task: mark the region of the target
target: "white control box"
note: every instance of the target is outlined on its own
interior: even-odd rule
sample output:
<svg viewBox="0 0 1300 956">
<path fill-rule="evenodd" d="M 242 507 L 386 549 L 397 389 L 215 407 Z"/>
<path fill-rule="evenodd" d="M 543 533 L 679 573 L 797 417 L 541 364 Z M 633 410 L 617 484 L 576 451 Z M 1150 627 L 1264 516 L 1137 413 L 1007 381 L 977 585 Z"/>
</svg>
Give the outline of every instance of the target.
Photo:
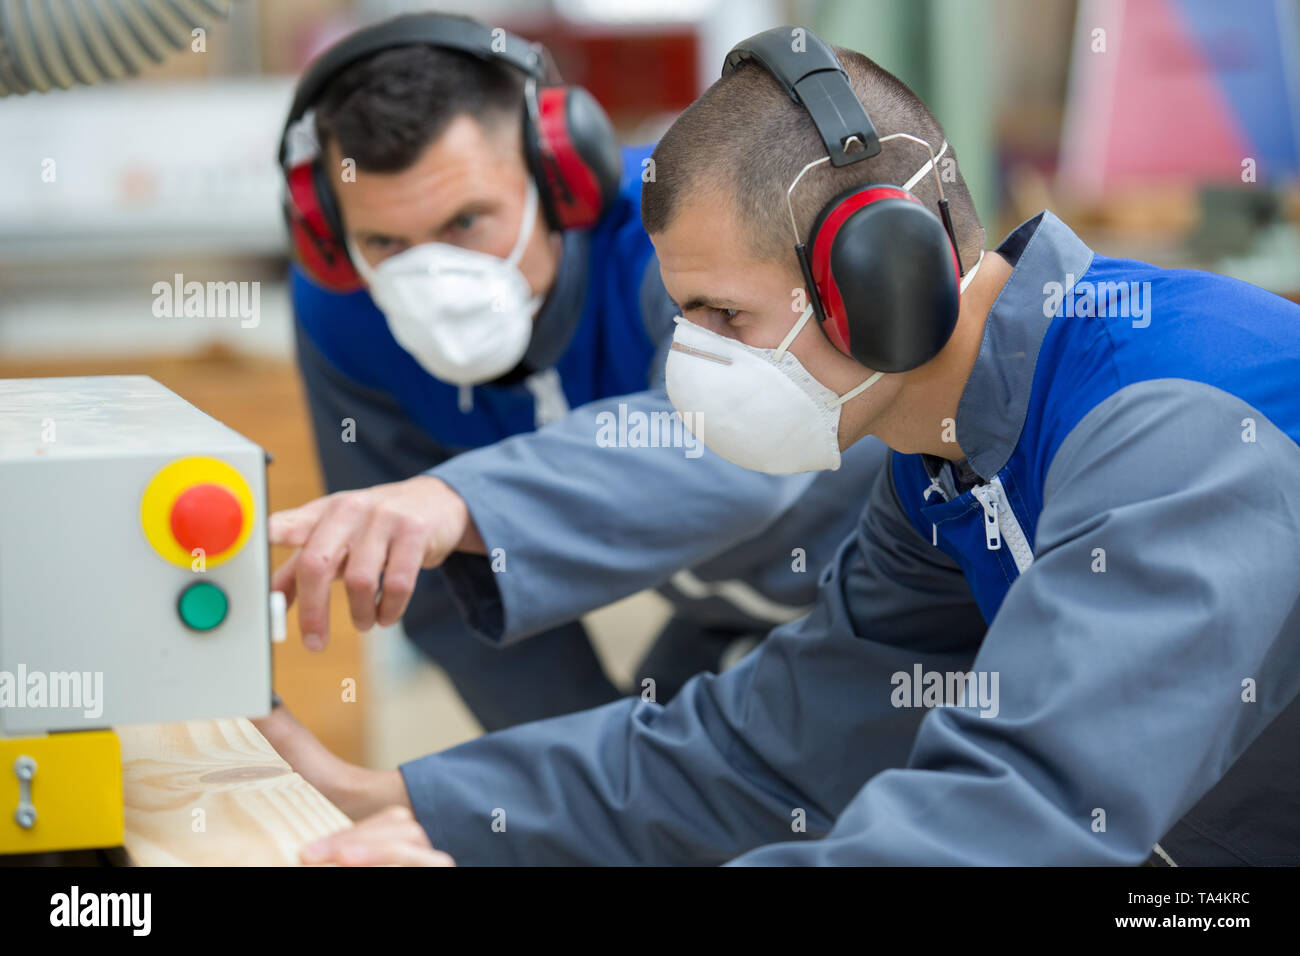
<svg viewBox="0 0 1300 956">
<path fill-rule="evenodd" d="M 117 724 L 266 714 L 271 700 L 271 634 L 264 450 L 145 376 L 0 380 L 0 736 L 89 729 Z"/>
</svg>

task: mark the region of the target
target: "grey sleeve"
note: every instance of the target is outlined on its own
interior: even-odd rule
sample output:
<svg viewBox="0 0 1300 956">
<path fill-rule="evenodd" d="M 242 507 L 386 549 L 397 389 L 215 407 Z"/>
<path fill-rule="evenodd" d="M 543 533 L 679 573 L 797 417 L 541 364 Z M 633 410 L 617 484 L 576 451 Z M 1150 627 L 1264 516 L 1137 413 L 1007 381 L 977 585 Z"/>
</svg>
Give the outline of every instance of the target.
<svg viewBox="0 0 1300 956">
<path fill-rule="evenodd" d="M 457 456 L 428 473 L 445 480 L 465 501 L 490 554 L 497 548 L 495 573 L 490 559 L 458 553 L 442 566 L 445 577 L 471 628 L 487 639 L 505 644 L 558 625 L 642 589 L 659 585 L 678 570 L 696 565 L 757 534 L 787 511 L 812 483 L 813 475 L 773 476 L 745 470 L 712 454 L 683 427 L 663 389 L 594 402 L 539 430 Z M 634 447 L 619 440 L 619 421 L 657 422 L 656 429 L 681 436 L 682 447 Z"/>
<path fill-rule="evenodd" d="M 698 674 L 666 706 L 634 699 L 501 731 L 400 767 L 415 811 L 433 842 L 464 864 L 693 864 L 721 862 L 767 842 L 823 836 L 866 778 L 905 761 L 922 714 L 889 706 L 889 675 L 917 661 L 937 670 L 969 666 L 985 626 L 956 565 L 922 539 L 899 511 L 887 467 L 880 472 L 857 533 L 846 540 L 821 576 L 818 602 L 808 616 L 777 629 L 738 665 L 719 676 Z"/>
<path fill-rule="evenodd" d="M 993 716 L 975 707 L 936 707 L 924 718 L 906 767 L 878 773 L 859 792 L 823 841 L 786 842 L 749 853 L 737 863 L 886 865 L 1139 864 L 1164 833 L 1209 789 L 1300 690 L 1300 574 L 1300 450 L 1291 438 L 1240 399 L 1209 386 L 1182 380 L 1157 380 L 1129 386 L 1091 410 L 1062 443 L 1047 472 L 1033 563 L 1011 587 L 974 664 L 977 674 L 1000 675 Z M 1244 440 L 1247 418 L 1256 425 L 1254 441 Z"/>
<path fill-rule="evenodd" d="M 757 534 L 781 517 L 811 485 L 815 475 L 769 476 L 742 469 L 712 454 L 685 429 L 663 390 L 664 365 L 677 311 L 662 283 L 656 258 L 649 258 L 638 300 L 648 337 L 658 346 L 650 371 L 651 390 L 592 403 L 541 430 L 458 456 L 430 472 L 452 486 L 465 500 L 488 549 L 501 548 L 496 572 L 490 558 L 454 553 L 442 567 L 451 592 L 471 628 L 493 643 L 507 644 L 571 620 L 639 590 L 660 585 L 679 570 L 700 564 Z M 642 420 L 682 441 L 683 447 L 624 447 L 607 440 L 619 436 L 618 422 Z"/>
</svg>

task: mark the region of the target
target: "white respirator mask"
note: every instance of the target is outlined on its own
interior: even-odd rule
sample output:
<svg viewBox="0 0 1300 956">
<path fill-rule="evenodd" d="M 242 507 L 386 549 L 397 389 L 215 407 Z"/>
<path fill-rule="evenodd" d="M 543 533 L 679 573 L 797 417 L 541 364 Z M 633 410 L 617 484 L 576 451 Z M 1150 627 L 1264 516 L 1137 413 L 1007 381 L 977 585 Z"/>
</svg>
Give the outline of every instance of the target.
<svg viewBox="0 0 1300 956">
<path fill-rule="evenodd" d="M 428 243 L 409 248 L 371 267 L 349 237 L 347 245 L 357 272 L 368 284 L 370 295 L 384 315 L 393 337 L 432 376 L 448 383 L 465 386 L 488 382 L 513 369 L 524 358 L 542 298 L 534 295 L 517 265 L 534 230 L 538 203 L 537 188 L 530 176 L 523 218 L 515 245 L 505 259 L 444 243 Z"/>
<path fill-rule="evenodd" d="M 666 365 L 666 385 L 669 399 L 688 425 L 698 422 L 698 430 L 691 428 L 709 449 L 728 461 L 750 470 L 776 475 L 839 469 L 841 461 L 838 433 L 842 406 L 877 382 L 885 374 L 878 371 L 841 396 L 815 379 L 788 349 L 814 315 L 810 304 L 777 348 L 767 349 L 751 346 L 696 325 L 679 316 Z M 960 288 L 963 293 L 979 268 L 979 261 L 962 280 Z"/>
</svg>

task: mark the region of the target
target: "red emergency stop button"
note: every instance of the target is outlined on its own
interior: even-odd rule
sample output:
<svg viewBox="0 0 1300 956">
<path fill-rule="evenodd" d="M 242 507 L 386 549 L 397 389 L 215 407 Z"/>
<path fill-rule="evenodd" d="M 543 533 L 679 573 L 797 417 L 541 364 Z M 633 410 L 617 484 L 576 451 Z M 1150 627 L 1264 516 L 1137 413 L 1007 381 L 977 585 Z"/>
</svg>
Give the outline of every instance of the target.
<svg viewBox="0 0 1300 956">
<path fill-rule="evenodd" d="M 243 529 L 245 518 L 240 502 L 234 493 L 224 485 L 215 483 L 199 483 L 189 487 L 178 496 L 172 506 L 170 514 L 170 528 L 177 542 L 187 552 L 193 553 L 195 549 L 201 549 L 206 556 L 220 555 L 234 545 Z"/>
<path fill-rule="evenodd" d="M 255 525 L 259 520 L 259 504 L 243 473 L 228 462 L 208 456 L 190 456 L 174 460 L 162 467 L 149 479 L 140 500 L 140 523 L 145 537 L 157 556 L 176 566 L 200 573 L 235 558 L 253 535 Z"/>
</svg>

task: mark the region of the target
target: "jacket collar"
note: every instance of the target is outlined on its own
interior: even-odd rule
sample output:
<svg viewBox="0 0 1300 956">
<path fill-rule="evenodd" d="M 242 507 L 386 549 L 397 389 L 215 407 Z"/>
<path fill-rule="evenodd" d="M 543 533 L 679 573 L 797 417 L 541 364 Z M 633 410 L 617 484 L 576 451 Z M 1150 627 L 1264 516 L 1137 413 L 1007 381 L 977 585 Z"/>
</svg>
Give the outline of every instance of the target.
<svg viewBox="0 0 1300 956">
<path fill-rule="evenodd" d="M 1045 210 L 1017 227 L 995 250 L 1013 265 L 1013 272 L 991 307 L 977 358 L 958 405 L 956 430 L 970 466 L 983 480 L 989 480 L 1005 466 L 1018 443 L 1026 417 L 1039 349 L 1053 316 L 1045 313 L 1049 283 L 1058 283 L 1065 290 L 1088 270 L 1094 253 L 1053 213 Z"/>
</svg>

